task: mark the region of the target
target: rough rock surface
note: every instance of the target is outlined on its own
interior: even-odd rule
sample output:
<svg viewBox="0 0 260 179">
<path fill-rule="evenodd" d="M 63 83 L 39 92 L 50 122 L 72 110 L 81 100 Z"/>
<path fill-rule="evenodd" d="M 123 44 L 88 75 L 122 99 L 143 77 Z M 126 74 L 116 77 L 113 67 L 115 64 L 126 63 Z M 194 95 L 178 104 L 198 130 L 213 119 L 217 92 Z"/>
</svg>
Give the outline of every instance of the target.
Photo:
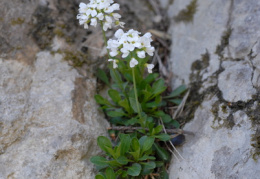
<svg viewBox="0 0 260 179">
<path fill-rule="evenodd" d="M 88 51 L 88 44 L 95 50 L 100 52 L 103 42 L 101 38 L 95 38 L 95 44 L 85 41 L 100 32 L 87 31 L 77 25 L 76 17 L 79 2 L 75 1 L 44 0 L 38 1 L 25 0 L 21 2 L 17 0 L 2 0 L 0 4 L 1 9 L 0 14 L 0 73 L 0 175 L 0 179 L 29 179 L 60 178 L 65 179 L 94 178 L 93 166 L 89 160 L 91 156 L 95 155 L 100 151 L 96 144 L 96 138 L 100 135 L 106 135 L 106 129 L 108 125 L 93 98 L 96 92 L 96 79 L 93 74 L 95 67 L 101 60 L 89 57 L 92 49 Z"/>
<path fill-rule="evenodd" d="M 218 178 L 216 179 L 229 178 L 250 178 L 255 179 L 259 178 L 260 172 L 259 150 L 260 152 L 259 139 L 260 124 L 259 105 L 260 100 L 259 95 L 260 90 L 259 86 L 260 54 L 259 42 L 260 32 L 260 2 L 256 0 L 241 1 L 241 0 L 220 1 L 206 0 L 176 0 L 168 7 L 168 15 L 172 20 L 170 32 L 172 36 L 171 66 L 175 77 L 172 83 L 174 87 L 182 83 L 189 84 L 191 88 L 190 98 L 197 96 L 199 104 L 194 110 L 194 118 L 184 126 L 184 129 L 195 133 L 195 136 L 187 135 L 187 141 L 183 146 L 178 148 L 179 152 L 185 159 L 179 161 L 173 158 L 170 168 L 170 178 L 173 179 L 199 179 L 203 178 L 207 179 Z"/>
</svg>

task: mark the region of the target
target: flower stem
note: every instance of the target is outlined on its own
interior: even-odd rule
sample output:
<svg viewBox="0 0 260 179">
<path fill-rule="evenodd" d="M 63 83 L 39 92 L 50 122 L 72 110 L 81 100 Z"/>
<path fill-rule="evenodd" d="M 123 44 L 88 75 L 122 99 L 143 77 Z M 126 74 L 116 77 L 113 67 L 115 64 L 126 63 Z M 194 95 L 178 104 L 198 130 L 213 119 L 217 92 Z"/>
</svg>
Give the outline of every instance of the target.
<svg viewBox="0 0 260 179">
<path fill-rule="evenodd" d="M 136 85 L 135 73 L 134 68 L 132 68 L 132 72 L 133 80 L 134 88 L 135 98 L 138 114 L 140 119 L 140 123 L 142 127 L 144 125 L 141 115 L 141 110 L 139 104 L 137 92 Z"/>
<path fill-rule="evenodd" d="M 102 30 L 103 37 L 106 47 L 107 52 L 109 57 L 110 57 L 109 52 L 108 48 L 107 50 L 108 43 L 107 45 L 107 40 L 105 32 L 103 28 L 103 23 L 101 20 L 100 23 Z"/>
</svg>

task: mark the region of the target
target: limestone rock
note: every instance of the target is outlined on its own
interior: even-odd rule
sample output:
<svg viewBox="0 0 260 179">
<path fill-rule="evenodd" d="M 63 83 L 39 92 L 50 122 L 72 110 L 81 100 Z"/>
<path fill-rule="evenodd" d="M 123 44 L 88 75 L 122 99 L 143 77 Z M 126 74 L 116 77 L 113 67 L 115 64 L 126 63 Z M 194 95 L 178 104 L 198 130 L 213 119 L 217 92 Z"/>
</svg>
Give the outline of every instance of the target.
<svg viewBox="0 0 260 179">
<path fill-rule="evenodd" d="M 224 127 L 217 128 L 213 126 L 215 118 L 211 111 L 211 107 L 218 99 L 217 97 L 213 97 L 204 101 L 202 105 L 197 110 L 193 120 L 185 126 L 185 130 L 191 131 L 195 133 L 195 136 L 187 136 L 187 140 L 183 147 L 177 149 L 185 159 L 180 161 L 173 158 L 173 162 L 171 167 L 170 174 L 170 179 L 181 178 L 185 179 L 194 178 L 198 179 L 203 178 L 207 179 L 218 178 L 250 178 L 257 179 L 260 173 L 259 168 L 259 162 L 255 162 L 252 157 L 251 153 L 253 149 L 250 144 L 251 140 L 251 134 L 255 133 L 251 129 L 251 122 L 246 114 L 242 111 L 238 111 L 233 114 L 234 125 L 232 129 L 228 129 Z"/>
<path fill-rule="evenodd" d="M 260 23 L 259 19 L 260 7 L 259 1 L 255 0 L 243 1 L 237 0 L 231 1 L 191 0 L 175 0 L 173 4 L 169 7 L 168 15 L 173 19 L 169 33 L 172 33 L 171 62 L 172 68 L 175 78 L 172 84 L 175 87 L 182 83 L 189 84 L 192 89 L 190 99 L 199 96 L 197 108 L 193 109 L 194 115 L 193 119 L 184 126 L 184 129 L 195 133 L 195 136 L 187 136 L 187 141 L 182 147 L 177 148 L 185 159 L 179 161 L 173 158 L 170 168 L 170 178 L 175 179 L 179 178 L 183 179 L 218 178 L 216 179 L 229 178 L 250 178 L 255 179 L 259 178 L 260 172 L 259 150 L 260 152 L 259 140 L 260 120 L 258 112 L 259 108 L 259 80 L 260 70 L 259 51 Z"/>
<path fill-rule="evenodd" d="M 33 67 L 24 65 L 19 62 L 1 59 L 1 93 L 0 97 L 1 105 L 1 133 L 0 178 L 93 178 L 92 166 L 88 159 L 99 151 L 96 145 L 96 137 L 106 133 L 104 120 L 97 110 L 98 107 L 93 98 L 96 83 L 94 77 L 87 78 L 80 75 L 63 60 L 61 55 L 57 54 L 53 56 L 48 52 L 41 52 L 37 54 L 37 58 Z"/>
</svg>

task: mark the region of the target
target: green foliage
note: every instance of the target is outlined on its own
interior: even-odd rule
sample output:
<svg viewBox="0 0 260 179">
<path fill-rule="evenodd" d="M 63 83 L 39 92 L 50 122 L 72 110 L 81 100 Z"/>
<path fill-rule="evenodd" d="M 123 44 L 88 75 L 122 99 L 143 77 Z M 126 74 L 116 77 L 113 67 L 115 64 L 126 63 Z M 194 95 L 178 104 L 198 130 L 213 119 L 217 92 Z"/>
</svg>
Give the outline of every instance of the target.
<svg viewBox="0 0 260 179">
<path fill-rule="evenodd" d="M 99 171 L 99 174 L 95 176 L 98 179 L 134 178 L 148 175 L 154 172 L 160 173 L 161 178 L 169 178 L 165 168 L 165 163 L 170 162 L 170 154 L 162 144 L 170 140 L 171 136 L 163 132 L 163 127 L 159 121 L 162 121 L 165 126 L 179 127 L 179 123 L 163 110 L 167 103 L 173 105 L 179 105 L 182 100 L 182 96 L 186 91 L 187 87 L 183 85 L 175 89 L 173 92 L 166 96 L 162 97 L 167 87 L 166 87 L 163 79 L 158 79 L 158 73 L 149 74 L 145 76 L 143 72 L 144 70 L 141 65 L 136 68 L 131 70 L 127 66 L 120 62 L 118 71 L 111 68 L 110 72 L 110 76 L 112 79 L 112 83 L 110 83 L 109 78 L 104 71 L 98 70 L 97 75 L 99 79 L 111 87 L 108 91 L 109 100 L 104 98 L 100 95 L 95 95 L 95 99 L 100 105 L 108 117 L 111 124 L 116 125 L 137 127 L 141 125 L 142 129 L 128 134 L 121 133 L 118 135 L 119 139 L 113 145 L 107 137 L 99 136 L 97 141 L 99 146 L 105 153 L 107 157 L 95 156 L 91 158 L 91 162 L 94 163 Z"/>
<path fill-rule="evenodd" d="M 127 176 L 139 176 L 142 170 L 146 173 L 149 168 L 150 174 L 156 166 L 154 162 L 156 158 L 152 156 L 153 150 L 152 152 L 152 148 L 155 139 L 153 137 L 143 136 L 139 140 L 134 136 L 131 137 L 129 134 L 121 134 L 119 137 L 121 141 L 117 145 L 113 147 L 109 139 L 103 136 L 98 136 L 98 144 L 101 149 L 107 154 L 108 158 L 106 158 L 99 156 L 94 156 L 90 159 L 92 163 L 94 163 L 100 172 L 95 178 L 103 178 L 107 179 L 109 178 L 113 179 L 117 177 L 128 178 Z"/>
</svg>

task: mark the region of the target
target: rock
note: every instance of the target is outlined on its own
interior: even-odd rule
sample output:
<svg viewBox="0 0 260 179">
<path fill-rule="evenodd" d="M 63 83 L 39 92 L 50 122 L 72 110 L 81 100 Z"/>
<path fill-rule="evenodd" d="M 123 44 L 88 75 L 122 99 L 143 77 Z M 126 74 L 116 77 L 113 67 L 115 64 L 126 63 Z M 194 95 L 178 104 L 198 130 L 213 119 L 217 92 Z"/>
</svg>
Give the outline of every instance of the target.
<svg viewBox="0 0 260 179">
<path fill-rule="evenodd" d="M 205 54 L 207 50 L 212 58 L 217 58 L 216 53 L 215 55 L 216 48 L 220 41 L 222 34 L 226 29 L 226 25 L 228 21 L 228 15 L 231 1 L 216 1 L 200 0 L 196 1 L 184 0 L 175 0 L 173 4 L 169 7 L 168 14 L 169 18 L 173 19 L 171 25 L 169 32 L 173 36 L 172 40 L 171 55 L 171 66 L 175 77 L 175 81 L 173 81 L 173 86 L 177 86 L 183 83 L 187 84 L 191 81 L 189 79 L 189 75 L 191 72 L 191 67 L 192 63 L 201 58 L 201 55 Z M 186 14 L 181 12 L 189 9 L 188 6 L 193 4 L 190 2 L 198 2 L 193 5 L 194 10 Z M 184 14 L 183 20 L 179 17 Z M 192 54 L 192 57 L 186 54 Z M 220 7 L 222 8 L 215 8 Z"/>
<path fill-rule="evenodd" d="M 253 72 L 252 66 L 251 68 L 248 63 L 242 62 L 232 62 L 228 61 L 222 63 L 223 68 L 226 68 L 223 72 L 219 74 L 218 82 L 218 86 L 220 90 L 221 90 L 223 94 L 223 98 L 227 101 L 233 102 L 242 101 L 247 101 L 251 99 L 252 97 L 256 92 L 256 90 L 253 85 L 251 80 Z"/>
<path fill-rule="evenodd" d="M 259 168 L 259 163 L 254 161 L 252 157 L 253 148 L 251 146 L 251 136 L 254 132 L 251 128 L 251 122 L 246 113 L 242 111 L 238 111 L 233 114 L 234 125 L 232 130 L 223 127 L 219 127 L 223 124 L 219 121 L 217 126 L 213 126 L 216 122 L 215 116 L 211 113 L 211 108 L 218 99 L 216 96 L 205 100 L 197 110 L 194 118 L 190 123 L 186 124 L 184 129 L 195 133 L 195 136 L 186 136 L 186 142 L 183 147 L 176 148 L 185 159 L 180 161 L 173 158 L 172 164 L 170 170 L 170 178 L 174 179 L 177 178 L 184 178 L 182 179 L 194 178 L 249 178 L 248 177 L 256 179 L 259 173 L 258 166 Z"/>
<path fill-rule="evenodd" d="M 180 178 L 185 179 L 196 178 L 194 179 L 207 178 L 250 178 L 255 179 L 259 178 L 260 173 L 259 166 L 260 168 L 259 153 L 260 149 L 259 142 L 260 118 L 258 113 L 260 100 L 259 95 L 260 62 L 259 53 L 260 22 L 258 16 L 260 12 L 260 5 L 258 0 L 238 1 L 182 0 L 175 0 L 173 4 L 169 7 L 168 16 L 173 19 L 171 23 L 171 28 L 168 32 L 172 34 L 171 61 L 170 61 L 175 78 L 172 82 L 173 88 L 183 83 L 190 85 L 191 91 L 190 99 L 192 103 L 186 102 L 193 105 L 192 100 L 196 98 L 198 105 L 190 106 L 190 113 L 194 114 L 191 120 L 184 126 L 184 130 L 194 132 L 195 136 L 187 135 L 185 144 L 177 149 L 185 159 L 178 161 L 174 156 L 170 168 L 170 178 L 175 179 Z"/>
<path fill-rule="evenodd" d="M 94 167 L 88 159 L 100 152 L 95 139 L 100 135 L 107 135 L 106 129 L 108 124 L 94 99 L 96 92 L 96 79 L 94 75 L 95 69 L 101 62 L 101 58 L 87 58 L 92 54 L 87 50 L 81 51 L 81 47 L 91 45 L 82 40 L 95 36 L 98 31 L 85 30 L 79 26 L 76 17 L 79 1 L 62 1 L 52 0 L 32 1 L 2 0 L 0 4 L 3 8 L 0 13 L 0 42 L 0 114 L 0 178 L 17 179 L 27 179 L 58 178 L 67 179 L 94 178 Z M 99 42 L 101 37 L 97 37 Z"/>
<path fill-rule="evenodd" d="M 107 124 L 98 111 L 93 97 L 95 93 L 96 80 L 92 77 L 87 78 L 78 74 L 76 70 L 71 68 L 65 61 L 62 61 L 62 56 L 58 54 L 53 56 L 48 52 L 41 52 L 37 54 L 37 58 L 33 67 L 25 66 L 19 62 L 1 59 L 1 78 L 2 86 L 0 99 L 1 103 L 1 133 L 0 178 L 93 178 L 92 166 L 88 159 L 99 151 L 96 145 L 96 139 L 98 135 L 105 135 Z"/>
</svg>

